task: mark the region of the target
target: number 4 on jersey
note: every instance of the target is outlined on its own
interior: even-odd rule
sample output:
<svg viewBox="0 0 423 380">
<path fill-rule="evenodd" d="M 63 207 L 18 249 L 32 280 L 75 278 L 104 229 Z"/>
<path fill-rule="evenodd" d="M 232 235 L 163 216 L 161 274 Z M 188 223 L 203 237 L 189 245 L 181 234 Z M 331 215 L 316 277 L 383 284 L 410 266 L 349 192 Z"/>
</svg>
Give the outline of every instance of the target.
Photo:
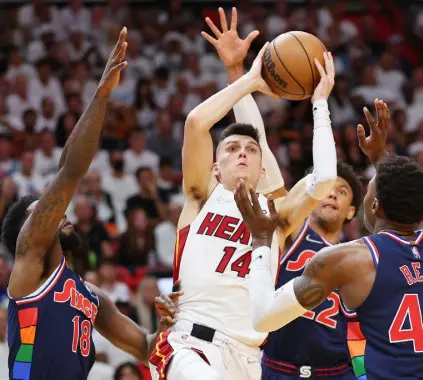
<svg viewBox="0 0 423 380">
<path fill-rule="evenodd" d="M 417 352 L 423 352 L 423 330 L 422 315 L 418 295 L 416 294 L 405 294 L 389 330 L 390 343 L 397 343 L 409 341 L 413 341 L 414 351 Z M 408 318 L 409 328 L 404 328 L 404 324 Z"/>
<path fill-rule="evenodd" d="M 234 261 L 231 265 L 231 271 L 237 272 L 237 276 L 240 277 L 245 278 L 247 274 L 249 274 L 250 270 L 251 256 L 252 251 L 248 251 L 240 257 Z M 224 273 L 230 262 L 236 250 L 236 247 L 224 247 L 224 255 L 216 269 L 216 272 L 220 273 Z"/>
</svg>

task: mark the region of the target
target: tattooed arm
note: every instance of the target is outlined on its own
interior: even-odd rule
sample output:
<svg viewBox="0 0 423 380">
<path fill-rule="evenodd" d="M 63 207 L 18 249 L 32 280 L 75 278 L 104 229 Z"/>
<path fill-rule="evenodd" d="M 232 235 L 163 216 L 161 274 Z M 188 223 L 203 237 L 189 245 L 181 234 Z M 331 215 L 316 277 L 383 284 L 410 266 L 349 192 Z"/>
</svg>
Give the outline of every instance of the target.
<svg viewBox="0 0 423 380">
<path fill-rule="evenodd" d="M 363 261 L 357 260 L 357 242 L 338 245 L 326 248 L 320 251 L 311 259 L 302 276 L 294 279 L 275 291 L 271 267 L 271 246 L 273 234 L 279 222 L 279 216 L 273 201 L 268 199 L 269 214 L 265 216 L 254 189 L 250 188 L 248 193 L 243 180 L 238 184 L 235 194 L 235 201 L 253 238 L 253 249 L 250 275 L 249 290 L 252 321 L 255 329 L 260 332 L 267 332 L 276 330 L 302 315 L 308 310 L 312 309 L 324 301 L 334 289 L 340 289 L 347 284 L 353 283 L 355 278 L 363 278 L 357 275 L 357 265 L 364 268 Z M 369 254 L 364 251 L 365 257 L 370 258 Z"/>
<path fill-rule="evenodd" d="M 30 214 L 20 232 L 16 243 L 15 262 L 9 285 L 9 291 L 12 297 L 22 297 L 28 295 L 38 288 L 42 277 L 47 276 L 51 273 L 45 273 L 45 261 L 47 253 L 50 249 L 54 257 L 49 257 L 49 270 L 54 270 L 59 264 L 62 256 L 61 250 L 54 246 L 59 223 L 63 217 L 79 181 L 86 173 L 96 152 L 110 93 L 119 82 L 120 72 L 127 64 L 123 61 L 126 51 L 127 44 L 125 40 L 127 32 L 125 27 L 121 32 L 117 43 L 110 57 L 93 99 L 69 137 L 61 161 L 61 166 L 58 172 L 38 202 L 29 210 Z"/>
<path fill-rule="evenodd" d="M 302 275 L 294 279 L 275 291 L 273 283 L 269 264 L 270 256 L 270 250 L 262 247 L 253 251 L 253 261 L 250 277 L 250 298 L 252 302 L 252 314 L 254 327 L 257 331 L 266 332 L 277 330 L 302 315 L 308 310 L 312 310 L 319 305 L 336 289 L 340 289 L 354 279 L 350 278 L 355 265 L 350 258 L 355 256 L 351 252 L 351 245 L 345 244 L 326 248 L 318 252 L 310 261 Z"/>
</svg>

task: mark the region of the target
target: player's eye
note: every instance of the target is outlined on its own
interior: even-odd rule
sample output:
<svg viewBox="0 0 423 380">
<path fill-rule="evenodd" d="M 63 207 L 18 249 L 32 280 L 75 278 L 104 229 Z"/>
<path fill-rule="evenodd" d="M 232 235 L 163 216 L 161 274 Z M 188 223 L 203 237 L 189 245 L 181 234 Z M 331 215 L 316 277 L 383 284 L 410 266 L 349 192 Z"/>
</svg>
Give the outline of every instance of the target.
<svg viewBox="0 0 423 380">
<path fill-rule="evenodd" d="M 345 190 L 340 190 L 339 193 L 340 195 L 345 196 L 347 195 Z"/>
<path fill-rule="evenodd" d="M 233 146 L 232 146 L 227 149 L 231 152 L 233 152 L 237 151 L 237 147 Z"/>
<path fill-rule="evenodd" d="M 252 153 L 257 153 L 257 149 L 255 148 L 250 148 L 249 152 L 250 151 Z"/>
</svg>

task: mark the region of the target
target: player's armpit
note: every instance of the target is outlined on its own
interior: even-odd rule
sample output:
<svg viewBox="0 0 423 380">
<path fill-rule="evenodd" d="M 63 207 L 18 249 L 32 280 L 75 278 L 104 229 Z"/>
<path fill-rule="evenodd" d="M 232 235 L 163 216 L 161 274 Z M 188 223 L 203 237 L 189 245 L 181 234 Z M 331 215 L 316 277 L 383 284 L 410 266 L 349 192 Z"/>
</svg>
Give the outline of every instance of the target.
<svg viewBox="0 0 423 380">
<path fill-rule="evenodd" d="M 286 238 L 297 231 L 303 225 L 304 221 L 318 205 L 320 201 L 313 198 L 309 195 L 306 189 L 306 178 L 304 178 L 296 184 L 288 193 L 284 198 L 275 199 L 275 206 L 279 215 L 279 227 L 278 232 Z M 273 193 L 271 198 L 274 198 Z"/>
</svg>

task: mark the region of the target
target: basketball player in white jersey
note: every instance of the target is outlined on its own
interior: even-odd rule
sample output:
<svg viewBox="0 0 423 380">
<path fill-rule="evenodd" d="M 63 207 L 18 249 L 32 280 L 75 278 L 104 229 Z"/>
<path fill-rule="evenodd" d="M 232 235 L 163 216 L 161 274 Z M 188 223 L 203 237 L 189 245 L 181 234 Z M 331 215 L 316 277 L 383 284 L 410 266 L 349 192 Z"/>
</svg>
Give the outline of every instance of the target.
<svg viewBox="0 0 423 380">
<path fill-rule="evenodd" d="M 224 129 L 216 151 L 216 162 L 213 164 L 213 145 L 210 133 L 212 126 L 227 114 L 242 99 L 256 90 L 273 96 L 261 76 L 262 57 L 267 43 L 260 52 L 248 73 L 198 106 L 188 115 L 185 126 L 184 143 L 182 156 L 183 162 L 185 205 L 179 221 L 177 246 L 175 251 L 174 272 L 175 279 L 181 279 L 184 296 L 180 299 L 178 320 L 172 330 L 160 335 L 150 360 L 153 378 L 175 380 L 189 379 L 222 380 L 260 380 L 259 347 L 267 335 L 255 332 L 250 317 L 250 307 L 248 291 L 248 277 L 251 258 L 251 237 L 243 222 L 235 202 L 233 192 L 239 179 L 243 179 L 247 185 L 256 189 L 260 179 L 267 178 L 264 163 L 269 162 L 267 155 L 270 150 L 262 146 L 264 139 L 259 139 L 258 132 L 251 124 L 234 124 Z M 331 54 L 325 54 L 325 65 L 327 74 L 320 64 L 316 63 L 322 78 L 313 96 L 314 130 L 313 156 L 315 168 L 313 172 L 294 187 L 279 206 L 280 224 L 279 237 L 288 236 L 297 223 L 302 223 L 305 218 L 330 191 L 336 179 L 336 154 L 327 105 L 327 99 L 333 87 L 335 71 Z M 272 265 L 275 279 L 278 265 L 278 245 L 275 239 L 272 252 Z M 265 196 L 260 195 L 259 200 L 261 207 L 268 212 Z M 231 31 L 236 30 L 236 23 L 232 18 Z M 224 34 L 229 31 L 227 25 L 222 24 Z"/>
</svg>

